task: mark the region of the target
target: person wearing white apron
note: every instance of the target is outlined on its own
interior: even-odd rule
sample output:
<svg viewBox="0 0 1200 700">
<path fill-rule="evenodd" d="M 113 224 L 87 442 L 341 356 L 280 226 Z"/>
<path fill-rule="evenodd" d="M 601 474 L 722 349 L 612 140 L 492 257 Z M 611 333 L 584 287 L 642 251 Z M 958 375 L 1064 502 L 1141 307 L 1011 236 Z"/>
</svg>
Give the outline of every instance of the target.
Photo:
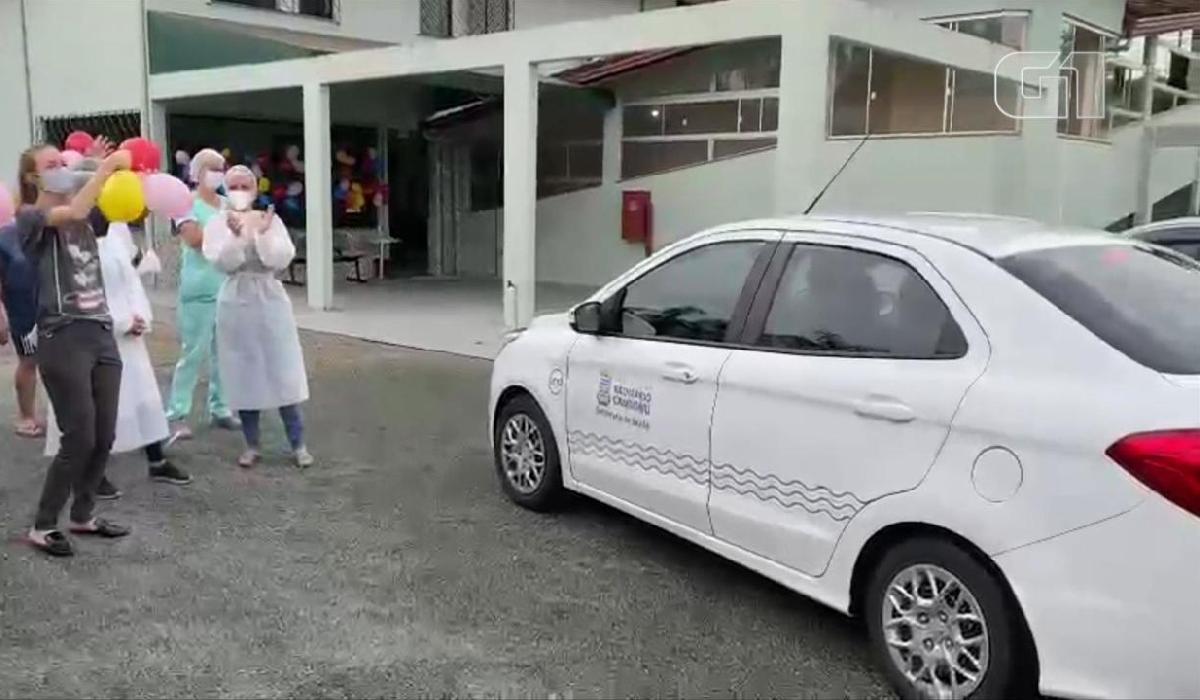
<svg viewBox="0 0 1200 700">
<path fill-rule="evenodd" d="M 237 463 L 248 469 L 261 459 L 260 411 L 278 409 L 283 421 L 296 467 L 310 467 L 314 461 L 305 444 L 303 420 L 298 406 L 310 397 L 305 366 L 290 299 L 276 275 L 295 257 L 295 247 L 281 219 L 272 211 L 253 211 L 251 207 L 258 194 L 256 177 L 246 166 L 235 166 L 226 172 L 225 185 L 230 211 L 209 221 L 203 232 L 203 254 L 227 275 L 217 299 L 217 358 L 229 408 L 238 411 L 247 448 Z"/>
<path fill-rule="evenodd" d="M 98 247 L 104 289 L 113 323 L 112 329 L 123 365 L 119 391 L 117 422 L 112 454 L 144 450 L 149 462 L 149 475 L 152 480 L 183 485 L 191 482 L 191 476 L 164 458 L 163 443 L 170 434 L 155 372 L 143 337 L 151 331 L 152 310 L 134 261 L 141 257 L 126 223 L 110 223 L 105 237 L 99 238 Z M 61 436 L 51 406 L 45 453 L 49 455 L 57 454 Z M 105 477 L 97 491 L 97 498 L 117 498 L 121 492 Z M 141 261 L 143 273 L 151 273 L 157 260 L 150 251 Z"/>
</svg>

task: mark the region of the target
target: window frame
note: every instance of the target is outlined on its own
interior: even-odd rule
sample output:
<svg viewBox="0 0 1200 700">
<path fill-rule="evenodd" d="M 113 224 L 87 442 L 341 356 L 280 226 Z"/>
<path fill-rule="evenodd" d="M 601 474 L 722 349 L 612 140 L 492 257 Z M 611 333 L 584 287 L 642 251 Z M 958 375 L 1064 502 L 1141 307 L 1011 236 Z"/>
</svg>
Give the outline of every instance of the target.
<svg viewBox="0 0 1200 700">
<path fill-rule="evenodd" d="M 871 109 L 875 92 L 874 88 L 876 54 L 881 51 L 885 54 L 902 58 L 910 58 L 901 54 L 877 48 L 868 44 L 833 36 L 830 40 L 854 44 L 868 50 L 868 79 L 864 125 L 865 134 L 833 134 L 835 80 L 837 65 L 832 55 L 827 73 L 825 138 L 829 141 L 858 141 L 868 138 L 872 140 L 893 139 L 980 137 L 1020 137 L 1022 132 L 1022 120 L 1014 119 L 1014 128 L 1001 130 L 951 130 L 954 97 L 952 91 L 954 84 L 952 76 L 959 70 L 953 67 L 938 64 L 944 72 L 943 85 L 942 127 L 940 131 L 880 133 L 871 131 Z"/>
<path fill-rule="evenodd" d="M 1099 52 L 1105 56 L 1104 61 L 1100 67 L 1099 87 L 1102 99 L 1107 99 L 1106 91 L 1108 67 L 1122 68 L 1121 63 L 1114 63 L 1109 54 L 1109 48 L 1115 40 L 1120 40 L 1121 33 L 1093 23 L 1068 13 L 1064 13 L 1061 18 L 1061 24 L 1064 29 L 1069 26 L 1072 30 L 1072 51 L 1077 40 L 1078 30 L 1082 29 L 1101 38 L 1103 49 Z M 1112 138 L 1113 124 L 1113 106 L 1105 103 L 1104 132 L 1101 136 L 1090 136 L 1061 130 L 1064 122 L 1069 123 L 1069 118 L 1061 117 L 1056 120 L 1057 138 L 1072 141 L 1077 141 L 1111 146 L 1113 142 Z M 1130 81 L 1140 80 L 1141 76 L 1134 77 L 1132 67 L 1124 67 L 1131 72 Z M 1061 102 L 1064 98 L 1060 91 L 1060 113 L 1064 108 Z M 1065 110 L 1071 110 L 1072 106 L 1068 100 Z M 1139 114 L 1136 123 L 1141 123 L 1143 116 Z"/>
<path fill-rule="evenodd" d="M 635 268 L 599 293 L 603 328 L 598 337 L 638 342 L 656 342 L 728 349 L 738 348 L 752 349 L 742 343 L 750 307 L 769 267 L 782 246 L 779 232 L 749 230 L 737 232 L 742 235 L 704 240 L 680 249 L 644 268 Z M 700 340 L 665 336 L 642 337 L 626 335 L 619 331 L 621 324 L 621 311 L 629 287 L 649 274 L 691 253 L 713 246 L 747 243 L 761 244 L 762 248 L 750 268 L 740 290 L 723 341 Z"/>
<path fill-rule="evenodd" d="M 750 306 L 740 342 L 740 347 L 754 351 L 804 356 L 903 361 L 928 361 L 932 362 L 959 361 L 972 355 L 977 345 L 972 336 L 977 326 L 965 322 L 955 303 L 948 303 L 946 296 L 933 281 L 910 260 L 884 249 L 896 245 L 874 239 L 863 239 L 879 245 L 864 245 L 857 241 L 837 240 L 841 237 L 813 232 L 813 237 L 786 236 L 778 247 Z M 778 291 L 793 255 L 800 247 L 837 248 L 886 259 L 899 263 L 922 280 L 947 311 L 950 321 L 955 324 L 964 343 L 962 351 L 954 355 L 913 357 L 888 353 L 873 352 L 831 351 L 797 348 L 784 348 L 759 344 Z M 934 273 L 941 274 L 928 260 L 921 257 Z"/>
</svg>

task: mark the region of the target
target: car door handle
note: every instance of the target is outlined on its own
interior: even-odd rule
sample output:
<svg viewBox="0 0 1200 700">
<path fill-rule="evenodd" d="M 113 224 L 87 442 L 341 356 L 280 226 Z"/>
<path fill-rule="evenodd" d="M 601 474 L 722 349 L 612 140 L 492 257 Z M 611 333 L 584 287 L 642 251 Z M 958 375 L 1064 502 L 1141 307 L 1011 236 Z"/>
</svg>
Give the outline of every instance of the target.
<svg viewBox="0 0 1200 700">
<path fill-rule="evenodd" d="M 693 384 L 698 380 L 698 376 L 693 368 L 685 364 L 672 362 L 667 364 L 662 376 L 668 381 L 685 384 Z"/>
<path fill-rule="evenodd" d="M 854 412 L 861 417 L 884 420 L 892 422 L 902 423 L 909 422 L 915 419 L 915 412 L 908 405 L 895 399 L 877 398 L 867 398 L 854 402 Z"/>
</svg>

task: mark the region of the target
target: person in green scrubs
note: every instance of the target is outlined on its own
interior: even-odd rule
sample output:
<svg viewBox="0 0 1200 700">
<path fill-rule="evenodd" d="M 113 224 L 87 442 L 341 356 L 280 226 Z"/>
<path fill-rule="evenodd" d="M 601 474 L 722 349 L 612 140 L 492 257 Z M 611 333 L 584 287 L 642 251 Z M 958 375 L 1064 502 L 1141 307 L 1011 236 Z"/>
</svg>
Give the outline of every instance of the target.
<svg viewBox="0 0 1200 700">
<path fill-rule="evenodd" d="M 178 308 L 178 327 L 181 345 L 180 357 L 176 365 L 166 414 L 172 425 L 171 441 L 191 438 L 192 432 L 187 420 L 191 417 L 194 392 L 202 365 L 208 364 L 209 377 L 208 410 L 214 427 L 231 430 L 240 429 L 240 424 L 225 402 L 219 375 L 215 344 L 217 297 L 226 276 L 203 256 L 202 249 L 204 227 L 212 217 L 225 209 L 225 201 L 217 192 L 223 183 L 225 161 L 221 154 L 211 149 L 203 149 L 196 154 L 190 165 L 190 177 L 196 184 L 193 207 L 190 214 L 176 220 L 181 246 L 181 264 Z"/>
</svg>

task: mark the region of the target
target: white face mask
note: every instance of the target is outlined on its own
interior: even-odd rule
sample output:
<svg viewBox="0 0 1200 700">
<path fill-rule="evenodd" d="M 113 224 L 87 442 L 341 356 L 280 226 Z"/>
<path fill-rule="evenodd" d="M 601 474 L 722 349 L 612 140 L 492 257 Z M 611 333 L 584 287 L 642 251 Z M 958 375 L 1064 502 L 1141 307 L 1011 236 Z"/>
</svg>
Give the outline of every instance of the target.
<svg viewBox="0 0 1200 700">
<path fill-rule="evenodd" d="M 230 191 L 227 196 L 231 207 L 237 211 L 244 211 L 250 209 L 256 198 L 255 193 L 242 190 Z"/>
<path fill-rule="evenodd" d="M 206 171 L 203 175 L 203 183 L 207 189 L 215 191 L 223 185 L 224 181 L 224 173 L 217 171 Z"/>
</svg>

